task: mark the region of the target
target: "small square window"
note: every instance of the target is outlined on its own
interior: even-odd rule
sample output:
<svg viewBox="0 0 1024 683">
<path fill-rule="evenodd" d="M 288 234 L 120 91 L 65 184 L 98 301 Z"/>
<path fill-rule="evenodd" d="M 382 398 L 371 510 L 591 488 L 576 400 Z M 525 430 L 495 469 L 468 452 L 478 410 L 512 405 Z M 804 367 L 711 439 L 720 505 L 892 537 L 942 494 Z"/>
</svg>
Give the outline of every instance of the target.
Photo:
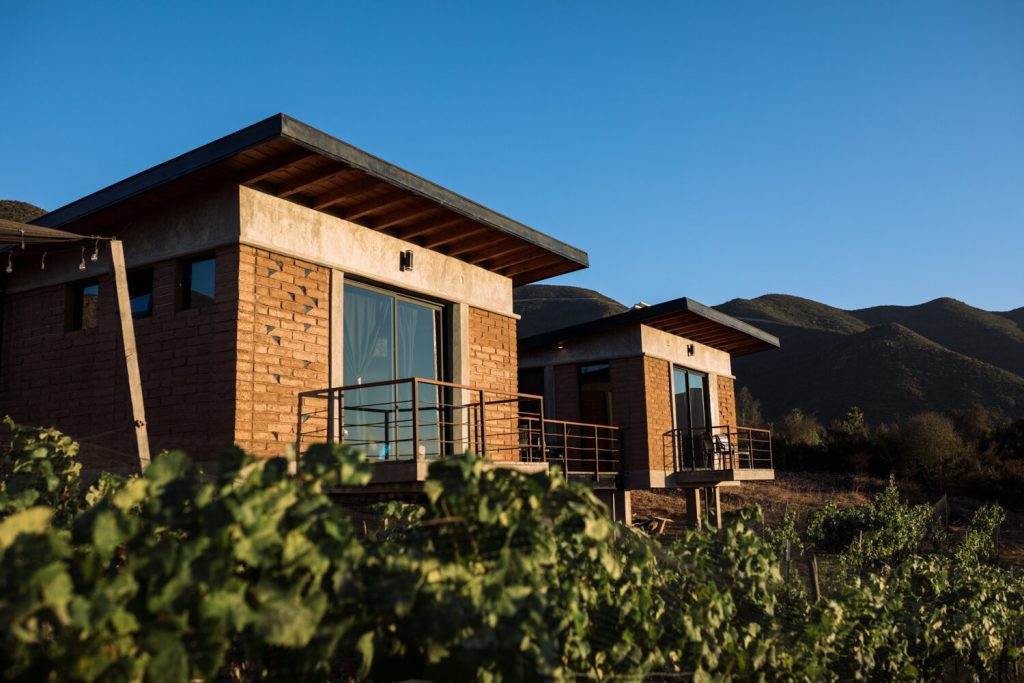
<svg viewBox="0 0 1024 683">
<path fill-rule="evenodd" d="M 150 317 L 153 313 L 153 269 L 147 269 L 128 273 L 127 277 L 131 310 L 133 318 L 139 318 Z"/>
<path fill-rule="evenodd" d="M 211 256 L 188 260 L 183 264 L 181 305 L 182 309 L 196 308 L 215 302 L 215 258 Z"/>
<path fill-rule="evenodd" d="M 95 283 L 82 283 L 73 286 L 72 292 L 70 330 L 94 329 L 98 322 L 99 285 Z"/>
</svg>

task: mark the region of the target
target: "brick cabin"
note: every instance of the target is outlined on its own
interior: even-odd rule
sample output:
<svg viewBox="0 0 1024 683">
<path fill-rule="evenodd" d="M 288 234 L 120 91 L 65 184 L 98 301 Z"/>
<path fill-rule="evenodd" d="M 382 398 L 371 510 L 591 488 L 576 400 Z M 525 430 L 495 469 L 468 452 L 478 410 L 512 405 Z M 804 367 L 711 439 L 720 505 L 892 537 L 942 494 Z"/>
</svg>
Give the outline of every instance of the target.
<svg viewBox="0 0 1024 683">
<path fill-rule="evenodd" d="M 772 335 L 690 299 L 683 298 L 651 306 L 639 306 L 621 313 L 519 339 L 520 390 L 545 396 L 544 409 L 550 418 L 586 424 L 612 425 L 620 429 L 621 474 L 618 485 L 620 491 L 654 488 L 682 488 L 690 498 L 689 512 L 704 507 L 717 522 L 718 488 L 745 480 L 774 479 L 769 433 L 738 425 L 731 362 L 732 357 L 778 348 L 779 340 Z"/>
<path fill-rule="evenodd" d="M 410 375 L 504 394 L 517 393 L 516 317 L 512 307 L 512 287 L 587 267 L 587 254 L 283 115 L 277 115 L 89 195 L 37 219 L 34 224 L 86 235 L 116 236 L 124 242 L 151 450 L 181 448 L 203 462 L 233 443 L 261 456 L 283 455 L 307 417 L 298 415 L 297 396 L 302 391 L 397 380 Z M 130 470 L 135 460 L 134 434 L 108 252 L 90 241 L 49 253 L 42 271 L 38 247 L 12 253 L 13 272 L 4 278 L 0 379 L 0 409 L 22 423 L 51 424 L 81 440 L 85 468 Z M 491 418 L 511 415 L 507 400 L 490 411 Z M 491 449 L 510 437 L 491 436 Z M 471 390 L 445 388 L 446 396 Z M 322 413 L 307 424 L 324 424 Z"/>
</svg>

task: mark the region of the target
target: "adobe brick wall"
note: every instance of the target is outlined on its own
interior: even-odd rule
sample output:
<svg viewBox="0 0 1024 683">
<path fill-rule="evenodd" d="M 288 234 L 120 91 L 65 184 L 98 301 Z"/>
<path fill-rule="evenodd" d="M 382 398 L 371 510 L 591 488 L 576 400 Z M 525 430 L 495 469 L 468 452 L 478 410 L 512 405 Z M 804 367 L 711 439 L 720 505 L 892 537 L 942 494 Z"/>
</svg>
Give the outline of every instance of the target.
<svg viewBox="0 0 1024 683">
<path fill-rule="evenodd" d="M 664 433 L 673 428 L 671 384 L 671 367 L 668 361 L 645 356 L 644 363 L 645 392 L 648 430 L 647 438 L 650 469 L 661 470 L 666 469 L 664 462 Z"/>
<path fill-rule="evenodd" d="M 328 387 L 330 284 L 330 269 L 242 244 L 238 252 L 238 298 L 237 359 L 234 390 L 237 402 L 234 423 L 234 439 L 241 447 L 254 454 L 267 457 L 284 455 L 287 445 L 294 442 L 297 419 L 297 396 L 298 392 Z"/>
<path fill-rule="evenodd" d="M 645 393 L 645 363 L 642 356 L 616 359 L 609 361 L 612 387 L 613 423 L 621 429 L 621 447 L 625 469 L 643 470 L 648 468 L 647 419 L 647 403 Z"/>
<path fill-rule="evenodd" d="M 53 426 L 82 441 L 81 460 L 86 469 L 130 470 L 137 462 L 130 404 L 113 281 L 109 273 L 96 277 L 100 287 L 97 327 L 87 330 L 68 331 L 69 285 L 61 284 L 4 296 L 4 314 L 0 369 L 0 411 L 23 423 Z M 183 449 L 199 460 L 208 460 L 232 443 L 234 372 L 236 249 L 228 247 L 216 251 L 216 302 L 197 309 L 177 310 L 178 262 L 170 259 L 152 265 L 154 273 L 154 315 L 134 320 L 151 450 Z"/>
<path fill-rule="evenodd" d="M 516 322 L 513 318 L 470 306 L 469 311 L 469 385 L 501 392 L 517 393 L 518 388 L 518 368 Z M 488 405 L 486 411 L 488 442 L 488 455 L 495 460 L 519 460 L 517 406 L 514 402 L 497 405 Z M 505 397 L 498 394 L 485 395 L 488 401 Z"/>
<path fill-rule="evenodd" d="M 734 428 L 737 426 L 736 407 L 734 384 L 734 380 L 730 377 L 719 375 L 716 376 L 717 382 L 718 404 L 718 425 L 728 425 Z"/>
</svg>

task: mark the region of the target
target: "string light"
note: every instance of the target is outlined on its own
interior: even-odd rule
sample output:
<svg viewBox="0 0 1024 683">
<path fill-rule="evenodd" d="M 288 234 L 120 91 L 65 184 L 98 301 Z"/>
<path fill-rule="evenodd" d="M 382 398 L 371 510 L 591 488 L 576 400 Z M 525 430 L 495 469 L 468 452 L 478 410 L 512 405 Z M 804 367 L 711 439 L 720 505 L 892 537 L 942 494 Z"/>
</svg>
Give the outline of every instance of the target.
<svg viewBox="0 0 1024 683">
<path fill-rule="evenodd" d="M 21 235 L 21 248 L 23 251 L 26 247 L 25 242 L 25 232 L 22 228 L 20 231 Z"/>
<path fill-rule="evenodd" d="M 81 258 L 80 263 L 78 267 L 79 271 L 85 271 L 86 269 L 85 257 L 84 256 L 85 248 L 83 245 L 81 248 Z"/>
<path fill-rule="evenodd" d="M 43 252 L 41 259 L 41 264 L 40 268 L 41 270 L 45 270 L 45 261 L 47 254 L 47 252 Z"/>
<path fill-rule="evenodd" d="M 99 240 L 97 239 L 94 244 L 94 251 L 90 257 L 90 261 L 95 262 L 98 260 L 98 248 Z"/>
<path fill-rule="evenodd" d="M 8 251 L 8 263 L 6 267 L 6 273 L 9 274 L 13 273 L 13 266 L 12 259 L 13 253 Z"/>
</svg>

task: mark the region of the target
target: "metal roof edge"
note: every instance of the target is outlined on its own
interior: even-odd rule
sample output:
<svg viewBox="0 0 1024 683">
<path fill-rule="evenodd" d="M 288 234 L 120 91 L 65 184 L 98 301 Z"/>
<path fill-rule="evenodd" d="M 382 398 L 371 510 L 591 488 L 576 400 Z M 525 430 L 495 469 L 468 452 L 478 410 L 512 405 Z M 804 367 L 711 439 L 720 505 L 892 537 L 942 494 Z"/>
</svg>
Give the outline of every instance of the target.
<svg viewBox="0 0 1024 683">
<path fill-rule="evenodd" d="M 584 267 L 589 267 L 589 259 L 586 252 L 488 208 L 472 200 L 341 140 L 312 126 L 286 115 L 282 115 L 282 136 L 296 143 L 341 161 L 389 183 L 419 195 L 451 210 L 505 233 L 532 243 Z"/>
<path fill-rule="evenodd" d="M 589 267 L 589 258 L 586 252 L 487 208 L 467 198 L 364 151 L 283 113 L 279 113 L 133 175 L 34 219 L 33 224 L 53 228 L 63 226 L 138 195 L 201 170 L 270 140 L 281 137 L 316 152 L 336 159 L 506 234 L 522 239 L 557 255 L 583 268 Z"/>
<path fill-rule="evenodd" d="M 62 226 L 172 181 L 176 180 L 233 156 L 252 147 L 280 136 L 284 115 L 279 113 L 126 178 L 35 219 L 33 224 L 49 227 Z"/>
<path fill-rule="evenodd" d="M 635 324 L 640 325 L 654 318 L 675 313 L 690 312 L 759 340 L 777 348 L 781 345 L 777 337 L 760 329 L 689 298 L 683 297 L 642 308 L 634 308 L 618 314 L 529 336 L 518 340 L 518 345 L 523 348 L 541 348 L 567 339 L 604 332 L 619 327 Z"/>
</svg>

